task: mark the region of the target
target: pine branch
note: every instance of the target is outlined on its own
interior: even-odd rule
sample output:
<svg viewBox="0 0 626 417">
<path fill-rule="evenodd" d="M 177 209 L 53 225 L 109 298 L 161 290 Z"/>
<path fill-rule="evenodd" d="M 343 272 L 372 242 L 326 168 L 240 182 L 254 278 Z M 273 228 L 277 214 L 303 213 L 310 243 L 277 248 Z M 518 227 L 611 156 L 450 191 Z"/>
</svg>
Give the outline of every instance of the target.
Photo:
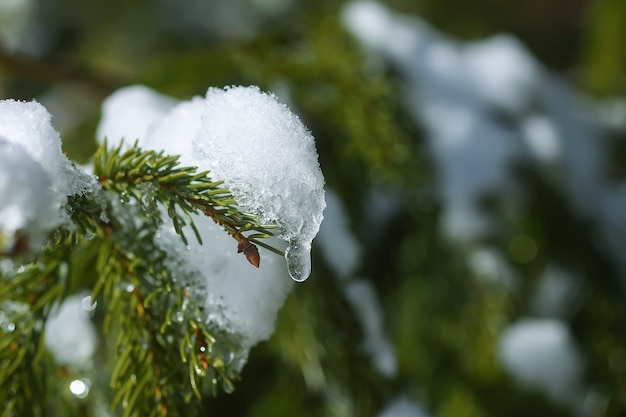
<svg viewBox="0 0 626 417">
<path fill-rule="evenodd" d="M 195 167 L 179 167 L 178 156 L 167 156 L 162 152 L 144 151 L 136 145 L 125 151 L 123 143 L 112 149 L 108 149 L 106 143 L 97 150 L 94 159 L 94 172 L 98 177 L 100 185 L 106 190 L 119 194 L 122 201 L 129 201 L 132 197 L 147 211 L 154 210 L 157 204 L 163 205 L 172 221 L 175 229 L 186 245 L 188 241 L 183 229 L 185 225 L 189 225 L 199 243 L 203 242 L 189 213 L 202 213 L 210 217 L 238 242 L 238 252 L 243 252 L 249 262 L 258 268 L 260 261 L 257 244 L 283 257 L 283 252 L 259 240 L 275 235 L 271 232 L 277 226 L 260 224 L 257 216 L 239 210 L 233 197 L 228 190 L 222 187 L 224 181 L 212 181 L 206 172 L 196 173 Z M 247 237 L 243 233 L 250 233 Z"/>
<path fill-rule="evenodd" d="M 192 282 L 193 277 L 175 276 L 165 267 L 164 261 L 167 254 L 154 248 L 154 234 L 149 231 L 132 230 L 136 237 L 134 246 L 122 248 L 114 238 L 108 239 L 101 245 L 96 265 L 99 278 L 93 294 L 102 293 L 105 303 L 108 307 L 104 325 L 105 332 L 118 331 L 117 350 L 119 354 L 111 379 L 111 386 L 116 392 L 111 407 L 122 405 L 125 417 L 138 416 L 186 416 L 190 410 L 199 409 L 204 386 L 211 386 L 214 393 L 219 382 L 228 393 L 232 390 L 232 379 L 238 378 L 236 371 L 229 367 L 231 353 L 234 349 L 227 336 L 216 337 L 217 333 L 206 324 L 201 308 L 192 295 L 190 289 L 180 282 Z M 133 255 L 142 247 L 153 248 L 148 256 Z"/>
<path fill-rule="evenodd" d="M 201 396 L 208 393 L 216 394 L 219 386 L 228 393 L 234 389 L 232 381 L 239 378 L 233 359 L 239 347 L 233 336 L 208 323 L 197 291 L 192 290 L 197 277 L 169 270 L 168 255 L 157 243 L 156 235 L 166 211 L 183 242 L 187 244 L 185 229 L 189 226 L 201 244 L 201 237 L 193 221 L 192 214 L 205 214 L 233 237 L 249 262 L 258 267 L 260 261 L 257 244 L 281 255 L 280 251 L 264 243 L 262 239 L 272 236 L 275 226 L 260 224 L 257 217 L 239 210 L 233 197 L 220 181 L 212 181 L 206 172 L 197 173 L 193 167 L 179 167 L 178 157 L 165 155 L 161 152 L 143 151 L 136 145 L 123 151 L 123 144 L 108 150 L 105 143 L 97 152 L 94 159 L 94 170 L 102 189 L 81 195 L 68 196 L 67 210 L 76 228 L 55 230 L 47 246 L 37 254 L 34 262 L 8 272 L 0 270 L 0 353 L 0 402 L 5 408 L 0 417 L 15 415 L 44 416 L 50 405 L 46 379 L 41 376 L 57 366 L 46 352 L 44 329 L 51 311 L 70 295 L 85 288 L 92 289 L 92 298 L 106 309 L 102 331 L 116 338 L 117 355 L 111 377 L 111 388 L 115 391 L 111 407 L 121 407 L 125 417 L 144 416 L 183 416 L 202 408 Z M 21 261 L 24 250 L 11 258 Z M 79 268 L 89 268 L 90 273 L 86 273 Z"/>
<path fill-rule="evenodd" d="M 45 395 L 46 389 L 43 385 L 42 375 L 45 371 L 42 357 L 45 351 L 43 326 L 53 308 L 62 301 L 70 287 L 67 263 L 67 254 L 74 240 L 68 236 L 57 235 L 50 244 L 43 248 L 36 261 L 30 265 L 24 267 L 16 273 L 5 273 L 0 276 L 0 388 L 0 401 L 5 409 L 0 416 L 23 415 L 45 415 Z"/>
</svg>

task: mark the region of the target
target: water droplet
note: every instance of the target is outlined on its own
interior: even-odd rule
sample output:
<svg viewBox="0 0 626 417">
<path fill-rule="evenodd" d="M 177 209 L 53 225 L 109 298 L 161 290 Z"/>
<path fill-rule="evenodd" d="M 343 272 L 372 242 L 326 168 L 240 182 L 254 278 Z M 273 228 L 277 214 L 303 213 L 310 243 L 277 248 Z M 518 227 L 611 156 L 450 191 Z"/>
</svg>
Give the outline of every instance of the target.
<svg viewBox="0 0 626 417">
<path fill-rule="evenodd" d="M 206 346 L 202 345 L 198 347 L 198 351 L 201 353 L 205 353 L 207 349 Z"/>
<path fill-rule="evenodd" d="M 10 322 L 8 323 L 4 323 L 2 326 L 2 330 L 6 333 L 11 333 L 16 330 L 16 326 L 14 323 Z"/>
<path fill-rule="evenodd" d="M 297 240 L 292 240 L 287 248 L 285 252 L 285 257 L 289 273 L 292 279 L 297 282 L 305 281 L 309 276 L 311 272 L 310 243 L 303 243 Z"/>
<path fill-rule="evenodd" d="M 84 310 L 89 311 L 93 311 L 96 309 L 97 305 L 97 301 L 96 301 L 92 303 L 92 297 L 90 296 L 85 296 L 81 301 L 81 305 Z"/>
<path fill-rule="evenodd" d="M 69 386 L 70 391 L 78 398 L 82 399 L 86 397 L 89 393 L 90 387 L 90 380 L 86 378 L 81 379 L 73 380 Z"/>
<path fill-rule="evenodd" d="M 120 289 L 129 293 L 134 291 L 135 287 L 133 283 L 131 282 L 124 282 L 124 281 L 120 283 Z"/>
<path fill-rule="evenodd" d="M 108 224 L 110 221 L 110 219 L 107 214 L 103 209 L 100 213 L 99 218 L 101 221 Z"/>
<path fill-rule="evenodd" d="M 173 315 L 172 317 L 174 321 L 178 323 L 182 323 L 184 320 L 184 315 L 182 311 L 176 311 Z"/>
<path fill-rule="evenodd" d="M 194 368 L 196 375 L 201 376 L 202 376 L 206 375 L 206 371 L 199 366 L 195 366 Z"/>
</svg>

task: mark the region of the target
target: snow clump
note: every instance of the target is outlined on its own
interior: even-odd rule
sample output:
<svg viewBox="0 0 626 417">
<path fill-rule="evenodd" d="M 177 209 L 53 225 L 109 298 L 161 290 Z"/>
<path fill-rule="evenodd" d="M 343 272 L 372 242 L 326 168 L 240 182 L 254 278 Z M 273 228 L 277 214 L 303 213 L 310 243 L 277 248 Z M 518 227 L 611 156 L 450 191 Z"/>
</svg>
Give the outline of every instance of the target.
<svg viewBox="0 0 626 417">
<path fill-rule="evenodd" d="M 575 344 L 569 330 L 562 321 L 553 319 L 526 319 L 513 324 L 502 333 L 498 349 L 500 362 L 515 378 L 522 385 L 528 388 L 540 390 L 553 402 L 576 409 L 583 390 L 582 380 L 584 369 L 582 355 Z"/>
<path fill-rule="evenodd" d="M 210 170 L 211 179 L 224 180 L 242 210 L 258 215 L 262 223 L 273 223 L 279 226 L 278 237 L 287 241 L 287 269 L 294 280 L 301 281 L 310 276 L 310 245 L 319 229 L 325 204 L 324 181 L 319 165 L 313 137 L 296 116 L 272 95 L 261 92 L 257 87 L 210 88 L 205 97 L 194 97 L 186 101 L 176 101 L 144 86 L 130 86 L 117 91 L 103 103 L 103 115 L 97 132 L 99 141 L 106 139 L 114 147 L 124 137 L 128 146 L 137 140 L 140 147 L 180 156 L 181 166 L 195 166 L 200 171 Z M 199 277 L 200 285 L 207 291 L 206 308 L 208 322 L 238 336 L 241 341 L 237 359 L 240 368 L 245 362 L 249 348 L 273 334 L 276 315 L 291 287 L 291 280 L 286 279 L 285 262 L 261 248 L 262 261 L 259 269 L 251 268 L 245 258 L 236 252 L 236 246 L 230 237 L 207 217 L 198 215 L 192 217 L 202 237 L 203 245 L 192 242 L 185 247 L 169 223 L 161 227 L 157 244 L 171 256 L 171 268 Z M 285 244 L 276 239 L 271 244 L 276 247 Z"/>
<path fill-rule="evenodd" d="M 103 116 L 98 129 L 99 141 L 107 138 L 112 145 L 124 138 L 139 141 L 139 146 L 181 156 L 182 165 L 197 166 L 200 171 L 210 170 L 212 178 L 224 180 L 242 210 L 258 215 L 263 223 L 276 223 L 279 227 L 279 237 L 287 241 L 286 258 L 290 274 L 295 281 L 303 281 L 309 276 L 311 267 L 310 256 L 311 242 L 319 230 L 325 206 L 324 181 L 319 165 L 313 137 L 300 120 L 288 107 L 278 102 L 275 96 L 261 92 L 257 87 L 228 87 L 224 89 L 210 88 L 204 98 L 195 97 L 188 101 L 177 102 L 143 86 L 130 86 L 117 91 L 103 103 Z"/>
<path fill-rule="evenodd" d="M 68 196 L 85 192 L 93 186 L 93 179 L 75 167 L 62 152 L 60 136 L 51 125 L 51 116 L 42 105 L 34 101 L 25 102 L 8 99 L 0 101 L 0 233 L 8 240 L 2 243 L 2 251 L 9 250 L 18 231 L 28 238 L 30 247 L 42 246 L 48 232 L 59 226 L 72 224 L 65 209 Z"/>
</svg>

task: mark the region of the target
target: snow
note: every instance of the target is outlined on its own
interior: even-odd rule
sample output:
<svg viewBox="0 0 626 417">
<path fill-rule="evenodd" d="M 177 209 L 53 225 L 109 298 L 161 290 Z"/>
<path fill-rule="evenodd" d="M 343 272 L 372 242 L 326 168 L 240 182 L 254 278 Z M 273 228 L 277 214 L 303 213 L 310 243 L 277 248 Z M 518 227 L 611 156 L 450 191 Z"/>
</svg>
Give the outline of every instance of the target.
<svg viewBox="0 0 626 417">
<path fill-rule="evenodd" d="M 96 137 L 101 143 L 106 137 L 111 145 L 118 143 L 121 139 L 125 139 L 126 145 L 132 145 L 135 140 L 143 141 L 147 138 L 150 127 L 158 121 L 168 111 L 176 105 L 177 101 L 161 94 L 145 86 L 139 85 L 134 85 L 117 90 L 102 103 L 102 117 L 97 128 Z M 144 146 L 141 141 L 139 146 Z"/>
<path fill-rule="evenodd" d="M 338 277 L 344 279 L 352 275 L 355 271 L 361 259 L 361 248 L 358 241 L 349 229 L 348 224 L 348 216 L 338 195 L 333 190 L 326 190 L 326 200 L 327 206 L 324 212 L 324 221 L 321 226 L 316 241 L 327 264 L 331 267 Z"/>
<path fill-rule="evenodd" d="M 319 229 L 325 205 L 323 185 L 324 181 L 319 165 L 313 137 L 296 115 L 270 95 L 262 92 L 256 87 L 228 87 L 224 89 L 210 88 L 204 99 L 197 97 L 185 102 L 176 102 L 142 86 L 134 86 L 119 90 L 103 102 L 103 116 L 96 134 L 101 141 L 106 136 L 113 145 L 125 136 L 139 139 L 140 146 L 182 156 L 181 161 L 184 165 L 196 166 L 201 170 L 211 170 L 213 179 L 225 180 L 225 186 L 229 188 L 242 210 L 258 215 L 263 223 L 270 223 L 279 225 L 279 236 L 290 244 L 285 253 L 290 274 L 295 281 L 303 281 L 309 276 L 311 268 L 310 253 L 312 241 Z"/>
<path fill-rule="evenodd" d="M 21 145 L 11 143 L 0 136 L 0 230 L 8 237 L 14 236 L 17 231 L 22 230 L 29 236 L 32 241 L 43 243 L 45 232 L 49 231 L 57 224 L 58 208 L 51 204 L 50 179 L 39 163 L 33 160 L 24 150 Z M 1 248 L 4 251 L 9 250 L 12 245 L 12 238 Z"/>
<path fill-rule="evenodd" d="M 1 215 L 0 226 L 5 233 L 11 236 L 20 229 L 25 229 L 32 247 L 41 245 L 47 233 L 56 227 L 69 224 L 70 220 L 65 210 L 68 195 L 81 193 L 93 188 L 94 179 L 78 170 L 62 153 L 60 136 L 51 126 L 50 115 L 44 107 L 35 102 L 24 102 L 12 100 L 1 100 L 0 105 L 0 170 L 0 210 Z"/>
<path fill-rule="evenodd" d="M 381 375 L 391 378 L 397 374 L 397 361 L 393 347 L 385 334 L 383 312 L 374 286 L 366 280 L 354 278 L 354 274 L 361 260 L 361 245 L 349 228 L 348 216 L 339 195 L 332 190 L 326 190 L 327 207 L 324 213 L 325 218 L 315 243 L 320 250 L 325 261 L 333 271 L 335 276 L 338 280 L 345 297 L 350 304 L 360 325 L 363 334 L 362 349 L 370 358 L 374 367 Z M 391 207 L 382 206 L 383 212 Z"/>
<path fill-rule="evenodd" d="M 519 221 L 518 202 L 524 199 L 524 186 L 515 175 L 515 167 L 519 162 L 536 170 L 568 203 L 576 214 L 591 224 L 596 233 L 594 243 L 611 257 L 626 283 L 626 262 L 622 252 L 626 241 L 626 187 L 607 178 L 603 171 L 607 164 L 603 149 L 606 144 L 602 123 L 615 130 L 617 125 L 600 119 L 589 101 L 584 102 L 566 83 L 543 68 L 513 36 L 503 34 L 475 42 L 463 42 L 448 38 L 419 18 L 395 13 L 382 4 L 372 1 L 353 1 L 344 6 L 341 17 L 346 28 L 375 56 L 392 65 L 406 83 L 406 100 L 416 124 L 423 128 L 429 153 L 435 167 L 438 198 L 442 207 L 442 231 L 455 242 L 468 244 L 470 265 L 476 274 L 491 280 L 510 267 L 506 258 L 483 243 L 500 230 L 506 230 L 501 221 Z M 554 319 L 528 319 L 515 324 L 503 333 L 498 353 L 502 364 L 523 386 L 544 391 L 555 403 L 581 410 L 583 362 L 565 323 Z M 581 289 L 575 275 L 556 266 L 548 266 L 530 306 L 535 313 L 547 317 L 565 317 L 575 311 Z M 507 205 L 504 219 L 485 210 L 481 204 L 486 197 Z M 514 275 L 509 286 L 514 289 L 518 280 Z"/>
<path fill-rule="evenodd" d="M 158 150 L 166 150 L 169 154 L 180 155 L 180 161 L 183 166 L 196 166 L 200 164 L 194 157 L 193 143 L 194 135 L 200 129 L 201 125 L 203 109 L 203 99 L 200 97 L 195 97 L 190 100 L 181 102 L 177 104 L 166 113 L 154 124 L 150 134 L 145 137 L 147 148 Z M 186 127 L 181 130 L 181 126 Z M 207 168 L 202 167 L 203 170 Z"/>
<path fill-rule="evenodd" d="M 467 253 L 467 264 L 474 275 L 477 279 L 486 283 L 497 285 L 508 290 L 513 291 L 518 288 L 521 278 L 508 261 L 506 255 L 498 248 L 485 245 L 478 245 Z"/>
<path fill-rule="evenodd" d="M 480 202 L 486 199 L 504 202 L 514 211 L 523 197 L 523 185 L 514 170 L 518 162 L 534 169 L 565 198 L 574 213 L 597 230 L 596 245 L 612 259 L 626 287 L 626 258 L 622 256 L 626 238 L 626 187 L 606 176 L 605 167 L 609 165 L 604 149 L 607 144 L 607 132 L 620 128 L 616 122 L 623 113 L 623 105 L 594 104 L 591 99 L 584 99 L 562 80 L 543 68 L 517 39 L 507 34 L 500 34 L 479 41 L 463 42 L 446 37 L 418 17 L 400 14 L 375 1 L 352 1 L 344 6 L 341 16 L 345 27 L 375 56 L 394 66 L 406 83 L 407 104 L 418 126 L 423 127 L 428 150 L 434 163 L 438 198 L 442 205 L 441 230 L 454 242 L 471 245 L 489 238 L 502 227 L 501 219 L 484 209 Z M 509 218 L 516 218 L 515 213 L 508 213 Z"/>
<path fill-rule="evenodd" d="M 513 114 L 519 114 L 529 109 L 534 95 L 536 95 L 541 77 L 539 66 L 516 38 L 506 35 L 497 35 L 482 41 L 466 43 L 462 48 L 462 60 L 469 74 L 469 83 L 473 89 L 473 93 L 489 106 Z"/>
<path fill-rule="evenodd" d="M 540 275 L 540 279 L 530 301 L 530 308 L 533 315 L 540 317 L 566 319 L 570 317 L 581 304 L 584 296 L 584 277 L 580 271 L 573 271 L 559 264 L 553 263 L 549 263 L 545 268 Z"/>
<path fill-rule="evenodd" d="M 252 267 L 243 255 L 237 252 L 232 238 L 227 234 L 209 218 L 197 215 L 192 217 L 202 237 L 202 245 L 191 239 L 187 247 L 182 244 L 172 225 L 168 223 L 161 227 L 156 244 L 169 254 L 168 260 L 170 269 L 174 271 L 182 271 L 199 278 L 194 291 L 205 291 L 207 295 L 205 302 L 208 323 L 228 332 L 240 339 L 236 360 L 240 368 L 245 363 L 250 348 L 260 342 L 269 338 L 273 332 L 277 313 L 294 283 L 287 276 L 283 259 L 261 248 L 262 264 L 258 269 Z"/>
<path fill-rule="evenodd" d="M 52 312 L 46 324 L 45 330 L 46 334 L 45 345 L 54 356 L 58 364 L 67 365 L 83 368 L 91 366 L 91 359 L 96 347 L 97 339 L 94 327 L 90 318 L 90 307 L 86 309 L 83 301 L 88 294 L 76 294 L 65 299 L 58 309 Z"/>
<path fill-rule="evenodd" d="M 202 166 L 211 170 L 216 178 L 223 178 L 241 208 L 246 211 L 258 214 L 264 223 L 278 224 L 280 228 L 280 237 L 289 242 L 286 257 L 292 278 L 298 281 L 306 279 L 310 273 L 310 258 L 311 242 L 319 230 L 325 205 L 323 185 L 324 181 L 319 165 L 313 137 L 298 118 L 285 106 L 279 103 L 274 96 L 263 93 L 256 87 L 235 87 L 224 89 L 211 88 L 207 91 L 201 127 L 193 142 L 195 147 L 201 156 Z"/>
<path fill-rule="evenodd" d="M 543 115 L 533 115 L 524 120 L 521 125 L 522 134 L 532 155 L 538 160 L 543 163 L 547 163 L 556 162 L 563 151 L 561 140 L 558 130 L 553 121 L 549 118 Z"/>
<path fill-rule="evenodd" d="M 582 398 L 582 381 L 584 366 L 581 354 L 576 346 L 567 326 L 561 320 L 549 319 L 525 319 L 515 323 L 503 331 L 499 344 L 498 351 L 499 361 L 518 382 L 527 388 L 541 390 L 550 399 L 558 404 L 578 409 Z"/>
<path fill-rule="evenodd" d="M 60 206 L 65 204 L 67 196 L 84 192 L 92 186 L 92 179 L 86 176 L 72 164 L 62 152 L 60 136 L 51 125 L 51 116 L 43 106 L 35 101 L 25 102 L 8 99 L 0 101 L 0 135 L 10 142 L 20 144 L 33 160 L 38 161 L 51 179 L 51 191 L 55 194 L 54 201 Z"/>
<path fill-rule="evenodd" d="M 107 137 L 110 145 L 115 145 L 124 137 L 136 138 L 142 147 L 181 156 L 182 166 L 197 166 L 199 171 L 211 170 L 210 177 L 215 180 L 224 180 L 242 210 L 258 215 L 263 223 L 277 223 L 280 238 L 288 241 L 287 262 L 289 272 L 296 281 L 306 279 L 310 272 L 310 245 L 319 229 L 325 204 L 323 182 L 313 138 L 296 115 L 273 96 L 262 92 L 257 87 L 231 87 L 224 89 L 210 88 L 205 96 L 179 101 L 164 96 L 144 86 L 132 86 L 117 91 L 103 102 L 103 113 L 97 136 L 100 141 Z M 286 276 L 285 261 L 260 247 L 261 264 L 259 269 L 254 269 L 241 254 L 236 253 L 236 242 L 206 216 L 193 216 L 194 221 L 202 235 L 203 246 L 191 241 L 189 247 L 185 247 L 169 224 L 162 226 L 157 244 L 170 254 L 171 268 L 200 278 L 200 284 L 206 292 L 207 320 L 224 330 L 237 335 L 241 340 L 241 350 L 237 356 L 241 365 L 245 362 L 249 348 L 272 335 L 276 315 L 293 283 Z M 275 238 L 273 245 L 279 247 L 286 244 Z"/>
<path fill-rule="evenodd" d="M 395 377 L 397 373 L 397 361 L 394 349 L 392 345 L 386 337 L 384 331 L 383 315 L 376 291 L 372 284 L 363 280 L 352 280 L 345 285 L 344 290 L 345 296 L 352 306 L 361 325 L 364 339 L 362 343 L 362 347 L 365 352 L 370 355 L 372 361 L 375 368 L 380 374 L 390 378 Z"/>
<path fill-rule="evenodd" d="M 491 218 L 485 214 L 479 204 L 480 198 L 495 193 L 508 193 L 513 181 L 509 172 L 511 162 L 520 156 L 523 146 L 519 133 L 494 118 L 490 111 L 495 108 L 504 111 L 520 111 L 529 105 L 528 93 L 537 83 L 536 66 L 518 42 L 507 36 L 498 36 L 483 42 L 463 44 L 448 39 L 420 20 L 393 13 L 377 2 L 351 2 L 344 8 L 342 16 L 345 25 L 366 46 L 389 60 L 400 69 L 407 81 L 409 106 L 417 123 L 425 127 L 430 152 L 435 162 L 439 194 L 444 203 L 442 227 L 447 236 L 457 241 L 470 242 L 493 232 L 497 226 Z M 397 46 L 397 32 L 402 32 L 402 48 Z M 370 32 L 369 24 L 378 29 Z"/>
</svg>

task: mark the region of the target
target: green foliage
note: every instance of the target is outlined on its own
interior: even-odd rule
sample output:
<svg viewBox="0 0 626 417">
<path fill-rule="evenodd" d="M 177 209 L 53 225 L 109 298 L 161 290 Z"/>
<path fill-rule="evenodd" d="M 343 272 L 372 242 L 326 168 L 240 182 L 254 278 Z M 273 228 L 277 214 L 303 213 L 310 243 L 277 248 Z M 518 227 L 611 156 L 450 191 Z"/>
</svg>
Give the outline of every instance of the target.
<svg viewBox="0 0 626 417">
<path fill-rule="evenodd" d="M 615 95 L 617 91 L 622 93 L 626 92 L 626 52 L 622 41 L 626 36 L 626 5 L 623 1 L 615 0 L 598 0 L 591 7 L 587 24 L 590 29 L 584 56 L 586 63 L 583 77 L 588 88 L 595 94 L 607 96 Z"/>
<path fill-rule="evenodd" d="M 188 243 L 182 227 L 189 225 L 192 229 L 197 240 L 201 243 L 201 238 L 190 215 L 200 213 L 210 217 L 227 231 L 239 244 L 239 252 L 243 252 L 251 263 L 258 267 L 258 251 L 254 243 L 281 255 L 285 254 L 260 240 L 274 235 L 271 231 L 275 226 L 258 224 L 258 218 L 254 215 L 241 212 L 236 206 L 236 202 L 227 189 L 220 187 L 224 181 L 212 182 L 208 176 L 208 172 L 195 173 L 195 167 L 178 168 L 178 156 L 164 156 L 163 152 L 143 151 L 136 145 L 123 153 L 124 142 L 109 152 L 105 144 L 94 156 L 94 171 L 103 189 L 118 194 L 122 203 L 128 203 L 130 198 L 134 198 L 148 214 L 153 214 L 158 203 L 167 209 L 168 216 L 172 219 L 176 232 L 180 235 L 184 243 Z M 161 217 L 157 215 L 147 217 L 154 220 L 158 226 Z M 242 235 L 249 232 L 256 232 L 246 236 Z"/>
<path fill-rule="evenodd" d="M 51 313 L 66 297 L 84 289 L 92 290 L 92 297 L 107 311 L 101 319 L 101 330 L 104 338 L 117 341 L 111 346 L 114 357 L 110 378 L 111 395 L 110 407 L 123 409 L 123 416 L 184 416 L 193 410 L 202 411 L 201 398 L 220 389 L 231 393 L 238 375 L 232 363 L 237 350 L 237 341 L 220 329 L 207 325 L 202 308 L 203 295 L 194 276 L 184 276 L 167 268 L 167 255 L 155 241 L 158 227 L 169 217 L 185 245 L 184 227 L 189 226 L 200 237 L 190 213 L 208 215 L 234 238 L 239 248 L 254 266 L 260 265 L 257 244 L 283 254 L 260 240 L 272 236 L 273 225 L 260 225 L 256 216 L 239 211 L 233 197 L 220 181 L 212 181 L 206 172 L 196 173 L 194 167 L 179 167 L 178 158 L 153 151 L 144 151 L 135 145 L 126 149 L 123 143 L 111 150 L 104 144 L 94 156 L 94 171 L 101 187 L 83 195 L 72 196 L 67 206 L 76 227 L 58 230 L 32 262 L 13 267 L 7 259 L 0 281 L 0 387 L 0 403 L 5 406 L 2 416 L 21 415 L 44 416 L 53 402 L 48 384 L 58 389 L 57 380 L 48 381 L 46 373 L 65 373 L 46 352 L 44 344 L 46 322 Z"/>
<path fill-rule="evenodd" d="M 501 330 L 510 323 L 533 314 L 529 305 L 543 269 L 553 261 L 566 266 L 581 277 L 580 295 L 567 319 L 587 361 L 588 404 L 597 415 L 622 416 L 626 407 L 625 304 L 618 274 L 608 266 L 607 256 L 594 245 L 595 232 L 556 197 L 558 190 L 526 180 L 529 204 L 518 207 L 514 222 L 501 212 L 502 227 L 485 244 L 499 250 L 521 280 L 514 291 L 497 279 L 491 282 L 467 264 L 472 247 L 454 247 L 439 235 L 440 209 L 431 198 L 434 183 L 418 128 L 407 119 L 402 83 L 391 69 L 368 57 L 342 28 L 337 13 L 342 1 L 291 2 L 285 11 L 264 23 L 252 38 L 227 38 L 214 33 L 188 36 L 172 29 L 154 2 L 62 0 L 39 22 L 53 27 L 48 54 L 31 58 L 0 51 L 0 95 L 26 99 L 47 94 L 60 84 L 78 86 L 79 95 L 92 97 L 86 116 L 74 112 L 76 127 L 62 131 L 66 153 L 81 161 L 89 160 L 96 147 L 92 139 L 102 98 L 118 87 L 141 82 L 178 98 L 204 93 L 208 85 L 255 84 L 276 92 L 297 111 L 314 134 L 327 184 L 340 193 L 351 216 L 352 230 L 362 245 L 363 260 L 356 273 L 376 286 L 384 312 L 385 327 L 395 346 L 399 368 L 398 376 L 386 379 L 374 370 L 362 348 L 362 333 L 333 273 L 313 249 L 314 271 L 307 283 L 294 289 L 281 312 L 273 339 L 253 350 L 233 395 L 211 397 L 214 388 L 238 379 L 228 366 L 231 341 L 214 328 L 196 328 L 198 302 L 184 290 L 194 277 L 172 276 L 163 263 L 164 252 L 152 251 L 154 234 L 135 226 L 135 219 L 151 227 L 170 220 L 186 239 L 193 239 L 194 227 L 187 214 L 204 212 L 210 205 L 228 233 L 244 232 L 255 246 L 274 230 L 238 212 L 221 185 L 192 170 L 175 166 L 174 158 L 133 149 L 101 149 L 93 161 L 105 192 L 95 197 L 75 196 L 69 200 L 77 230 L 56 236 L 28 267 L 15 276 L 3 263 L 0 286 L 0 409 L 5 415 L 47 414 L 93 416 L 116 400 L 118 414 L 176 413 L 189 415 L 201 409 L 220 415 L 255 416 L 281 415 L 374 416 L 398 394 L 419 400 L 432 416 L 569 416 L 537 392 L 518 386 L 496 362 L 496 345 Z M 596 94 L 610 96 L 624 93 L 624 2 L 619 0 L 502 2 L 487 0 L 465 3 L 452 0 L 387 1 L 399 10 L 417 13 L 446 33 L 471 40 L 503 32 L 516 34 L 540 61 Z M 69 295 L 97 286 L 99 306 L 93 320 L 108 331 L 97 354 L 98 371 L 60 369 L 42 348 L 43 324 L 51 309 Z M 386 220 L 368 215 L 371 195 L 389 189 L 400 194 L 399 209 Z M 516 264 L 507 247 L 520 234 L 534 238 L 538 256 L 527 264 Z M 77 400 L 66 389 L 74 375 L 88 376 L 94 385 L 88 398 Z M 137 210 L 123 218 L 116 206 L 134 206 Z M 214 366 L 206 370 L 203 346 Z M 246 6 L 263 3 L 288 3 L 243 1 Z"/>
</svg>

